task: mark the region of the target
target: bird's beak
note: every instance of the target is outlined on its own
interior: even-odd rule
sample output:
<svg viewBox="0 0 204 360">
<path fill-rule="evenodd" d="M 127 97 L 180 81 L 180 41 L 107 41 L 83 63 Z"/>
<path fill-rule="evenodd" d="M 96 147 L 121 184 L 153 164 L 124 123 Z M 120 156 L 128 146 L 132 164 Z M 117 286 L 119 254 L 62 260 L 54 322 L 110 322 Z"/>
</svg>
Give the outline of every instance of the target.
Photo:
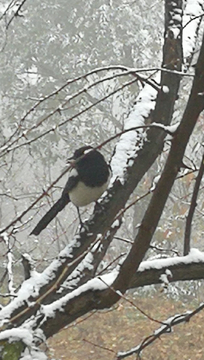
<svg viewBox="0 0 204 360">
<path fill-rule="evenodd" d="M 69 158 L 68 158 L 66 162 L 68 164 L 72 167 L 76 166 L 75 165 L 75 161 L 73 157 L 73 156 Z"/>
</svg>

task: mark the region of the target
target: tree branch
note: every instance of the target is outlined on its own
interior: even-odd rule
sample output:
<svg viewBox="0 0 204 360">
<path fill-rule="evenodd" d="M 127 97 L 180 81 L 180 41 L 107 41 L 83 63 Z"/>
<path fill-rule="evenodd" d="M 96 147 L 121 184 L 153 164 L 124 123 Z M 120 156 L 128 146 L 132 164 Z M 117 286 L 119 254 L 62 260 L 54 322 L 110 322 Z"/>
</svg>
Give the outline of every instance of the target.
<svg viewBox="0 0 204 360">
<path fill-rule="evenodd" d="M 71 293 L 66 295 L 61 299 L 49 305 L 45 305 L 39 317 L 40 326 L 47 338 L 51 336 L 65 326 L 74 321 L 79 317 L 93 310 L 109 307 L 112 302 L 106 295 L 106 294 L 109 289 L 113 297 L 115 290 L 110 290 L 114 284 L 114 278 L 118 275 L 115 271 L 109 275 L 111 276 L 106 275 L 105 278 L 94 278 Z M 173 276 L 171 280 L 172 282 L 189 280 L 195 280 L 203 278 L 204 264 L 204 254 L 200 252 L 196 252 L 196 254 L 188 255 L 185 257 L 174 257 L 170 259 L 160 259 L 141 263 L 141 265 L 130 281 L 128 288 L 134 288 L 147 285 L 161 283 L 160 276 L 165 273 L 166 269 L 170 270 Z M 58 320 L 56 323 L 56 317 Z"/>
<path fill-rule="evenodd" d="M 204 171 L 204 154 L 201 161 L 201 163 L 198 174 L 196 178 L 196 180 L 193 192 L 190 206 L 186 221 L 186 224 L 184 238 L 184 255 L 186 255 L 189 253 L 190 249 L 191 232 L 193 216 L 194 216 L 195 209 L 197 205 L 197 198 L 199 191 L 200 186 Z"/>
<path fill-rule="evenodd" d="M 126 289 L 131 278 L 136 271 L 145 254 L 148 249 L 162 212 L 170 191 L 180 167 L 186 144 L 195 124 L 198 115 L 194 116 L 192 123 L 194 125 L 189 128 L 188 138 L 183 139 L 181 135 L 178 139 L 179 127 L 176 133 L 175 137 L 172 142 L 171 150 L 162 175 L 160 178 L 149 204 L 148 208 L 143 218 L 137 235 L 131 250 L 121 267 L 120 273 L 112 286 L 117 290 L 119 290 L 123 293 Z M 181 67 L 182 59 L 182 45 L 181 36 L 179 35 L 175 38 L 172 34 L 173 29 L 178 28 L 179 34 L 182 24 L 177 22 L 177 18 L 173 21 L 171 13 L 171 2 L 167 0 L 166 5 L 167 12 L 166 17 L 164 52 L 163 66 L 165 65 L 168 67 L 178 69 Z M 180 81 L 178 77 L 174 76 L 170 76 L 166 72 L 162 77 L 162 87 L 167 86 L 169 90 L 168 94 L 159 93 L 153 118 L 156 118 L 157 123 L 159 118 L 163 124 L 169 124 L 173 113 L 173 109 L 177 94 Z M 148 136 L 151 142 L 155 132 L 150 130 Z M 178 11 L 182 9 L 182 2 L 179 0 L 177 2 Z M 159 134 L 157 137 L 157 143 L 159 140 Z M 108 296 L 110 297 L 110 292 Z"/>
<path fill-rule="evenodd" d="M 202 303 L 201 305 L 194 310 L 190 312 L 189 311 L 183 314 L 178 314 L 164 321 L 162 326 L 158 329 L 151 335 L 146 338 L 136 347 L 128 351 L 124 352 L 119 352 L 117 356 L 117 360 L 120 360 L 125 358 L 134 354 L 140 355 L 141 351 L 158 339 L 160 338 L 160 336 L 166 333 L 170 333 L 171 332 L 173 327 L 180 324 L 184 322 L 189 322 L 191 318 L 204 309 L 204 304 Z"/>
</svg>

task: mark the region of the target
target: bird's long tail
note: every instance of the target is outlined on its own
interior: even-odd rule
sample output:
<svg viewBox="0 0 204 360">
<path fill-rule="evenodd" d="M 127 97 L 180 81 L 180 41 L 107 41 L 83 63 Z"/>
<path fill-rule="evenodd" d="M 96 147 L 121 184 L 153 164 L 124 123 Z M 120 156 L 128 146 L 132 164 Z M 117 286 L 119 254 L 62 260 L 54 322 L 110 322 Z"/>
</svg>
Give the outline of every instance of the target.
<svg viewBox="0 0 204 360">
<path fill-rule="evenodd" d="M 42 230 L 47 227 L 47 226 L 60 211 L 70 202 L 70 199 L 68 194 L 63 194 L 63 195 L 51 208 L 43 217 L 38 223 L 35 227 L 30 234 L 31 235 L 39 235 Z"/>
</svg>

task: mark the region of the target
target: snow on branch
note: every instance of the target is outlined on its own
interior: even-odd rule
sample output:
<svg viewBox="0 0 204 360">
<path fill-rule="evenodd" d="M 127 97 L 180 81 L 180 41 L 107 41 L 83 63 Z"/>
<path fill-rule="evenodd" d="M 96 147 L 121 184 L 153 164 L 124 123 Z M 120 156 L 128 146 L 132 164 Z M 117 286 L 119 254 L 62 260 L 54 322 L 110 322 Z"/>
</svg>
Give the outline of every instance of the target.
<svg viewBox="0 0 204 360">
<path fill-rule="evenodd" d="M 176 1 L 166 1 L 165 4 L 167 9 L 169 9 L 166 12 L 166 16 L 168 16 L 168 20 L 165 25 L 166 25 L 166 30 L 168 30 L 168 36 L 170 36 L 171 40 L 180 38 L 181 37 L 182 11 L 182 2 L 178 0 L 174 0 Z"/>
<path fill-rule="evenodd" d="M 116 146 L 114 155 L 111 161 L 111 166 L 113 174 L 113 180 L 116 178 L 120 179 L 121 183 L 124 183 L 124 178 L 127 167 L 131 165 L 131 163 L 135 158 L 138 151 L 142 148 L 144 143 L 146 139 L 146 134 L 142 129 L 135 131 L 130 131 L 123 134 L 120 139 Z M 125 122 L 124 130 L 125 131 L 134 127 L 137 127 L 145 125 L 145 119 L 149 116 L 150 112 L 154 109 L 157 92 L 152 86 L 146 84 L 136 99 L 136 102 L 129 115 Z"/>
<path fill-rule="evenodd" d="M 112 285 L 116 277 L 117 273 L 117 271 L 115 271 L 96 278 L 90 280 L 86 283 L 74 290 L 70 293 L 66 295 L 54 302 L 50 304 L 42 306 L 41 309 L 41 315 L 43 315 L 43 319 L 42 323 L 51 317 L 52 318 L 54 317 L 56 312 L 58 311 L 62 312 L 64 311 L 66 306 L 69 301 L 80 296 L 84 293 L 91 291 L 102 291 L 106 289 Z"/>
<path fill-rule="evenodd" d="M 48 359 L 45 353 L 40 350 L 39 348 L 35 346 L 35 336 L 39 340 L 41 337 L 44 342 L 45 340 L 43 337 L 42 332 L 37 329 L 34 333 L 28 326 L 22 327 L 19 327 L 2 331 L 0 334 L 0 353 L 1 359 L 9 359 L 34 360 L 46 360 Z M 9 344 L 8 346 L 4 346 L 6 340 Z"/>
<path fill-rule="evenodd" d="M 170 257 L 166 259 L 159 259 L 149 260 L 143 261 L 140 265 L 138 269 L 138 272 L 142 272 L 146 270 L 155 269 L 160 270 L 158 269 L 163 269 L 171 267 L 182 264 L 189 265 L 193 263 L 204 263 L 204 252 L 202 252 L 197 249 L 192 248 L 187 256 L 182 256 Z"/>
<path fill-rule="evenodd" d="M 2 331 L 0 334 L 0 341 L 7 339 L 9 339 L 10 342 L 19 341 L 21 340 L 25 345 L 30 346 L 31 346 L 33 341 L 33 337 L 31 333 L 28 329 L 18 328 L 14 328 L 16 329 L 11 329 Z"/>
<path fill-rule="evenodd" d="M 41 305 L 46 301 L 48 297 L 52 299 L 52 295 L 55 294 L 55 299 L 63 295 L 58 293 L 58 297 L 56 294 L 62 284 L 65 285 L 64 281 L 69 279 L 71 288 L 74 286 L 73 277 L 78 281 L 80 280 L 76 278 L 76 272 L 79 277 L 79 273 L 82 272 L 85 267 L 91 271 L 94 267 L 94 258 L 98 255 L 94 255 L 94 252 L 98 253 L 103 252 L 102 247 L 102 235 L 99 233 L 94 241 L 94 236 L 91 232 L 88 237 L 82 230 L 81 237 L 77 233 L 73 240 L 73 241 L 63 249 L 55 260 L 41 273 L 31 269 L 28 279 L 23 282 L 14 300 L 12 301 L 0 311 L 1 326 L 9 321 L 15 322 L 26 313 L 29 314 L 30 309 L 35 306 L 39 309 Z M 119 225 L 119 220 L 115 226 L 108 232 L 114 234 Z M 84 240 L 83 236 L 88 238 L 88 244 Z M 78 246 L 82 240 L 83 246 Z M 17 309 L 19 314 L 14 315 Z M 105 239 L 105 241 L 111 241 L 111 239 L 109 240 Z M 91 242 L 92 236 L 93 238 L 93 242 Z M 91 243 L 89 246 L 89 239 Z"/>
<path fill-rule="evenodd" d="M 70 320 L 66 317 L 74 306 L 76 313 L 79 306 L 81 314 L 88 312 L 87 311 L 87 306 L 89 306 L 89 311 L 101 308 L 101 300 L 103 297 L 104 290 L 111 289 L 118 274 L 116 270 L 109 273 L 90 280 L 85 284 L 82 285 L 68 294 L 50 304 L 41 306 L 39 313 L 41 328 L 50 335 L 51 322 L 52 324 L 57 315 L 58 321 L 66 321 L 66 325 L 75 319 L 75 313 L 72 309 Z M 159 269 L 156 282 L 162 284 L 162 280 L 159 274 L 163 272 L 170 273 L 170 271 L 165 271 L 170 268 L 173 276 L 170 280 L 173 281 L 179 280 L 184 272 L 186 272 L 186 266 L 183 270 L 183 264 L 187 265 L 191 265 L 191 270 L 198 264 L 204 264 L 204 253 L 194 249 L 187 257 L 175 257 L 164 259 L 143 262 L 135 276 L 135 282 L 137 285 L 137 276 L 141 274 L 142 277 L 142 272 L 148 272 L 147 279 L 146 276 L 142 285 L 144 287 L 146 279 L 148 281 L 152 273 Z M 180 271 L 176 272 L 177 278 L 174 275 L 174 267 L 176 268 L 181 266 Z M 120 292 L 116 293 L 120 296 Z M 106 307 L 105 302 L 103 307 Z"/>
<path fill-rule="evenodd" d="M 14 280 L 13 275 L 13 258 L 12 245 L 10 242 L 9 235 L 8 237 L 7 233 L 3 233 L 1 236 L 7 248 L 7 266 L 8 284 L 8 288 L 10 295 L 11 296 L 15 296 Z"/>
<path fill-rule="evenodd" d="M 204 309 L 204 303 L 201 303 L 199 307 L 192 311 L 188 311 L 185 313 L 181 314 L 177 314 L 171 317 L 164 321 L 160 328 L 156 330 L 153 334 L 147 337 L 137 346 L 125 352 L 119 352 L 117 355 L 117 360 L 120 360 L 130 356 L 134 354 L 140 355 L 141 351 L 158 339 L 159 339 L 161 335 L 171 333 L 173 327 L 180 324 L 184 322 L 189 322 L 191 318 Z"/>
<path fill-rule="evenodd" d="M 17 1 L 12 1 L 8 4 L 1 6 L 1 11 L 3 8 L 3 11 L 0 17 L 0 21 L 5 18 L 6 28 L 7 31 L 11 23 L 14 19 L 18 17 L 22 17 L 22 13 L 21 13 L 23 5 L 25 4 L 27 0 L 22 0 L 21 2 Z M 9 15 L 11 19 L 7 20 L 7 18 Z"/>
<path fill-rule="evenodd" d="M 61 325 L 59 318 L 65 316 L 67 324 L 73 321 L 78 315 L 78 310 L 77 306 L 80 306 L 80 310 L 83 314 L 87 312 L 87 301 L 89 301 L 89 311 L 96 309 L 100 303 L 99 299 L 104 290 L 111 288 L 119 272 L 115 270 L 109 273 L 93 278 L 69 293 L 64 295 L 52 302 L 47 303 L 47 296 L 40 296 L 40 291 L 45 282 L 49 282 L 49 274 L 46 270 L 41 274 L 33 271 L 32 276 L 28 279 L 24 281 L 15 299 L 14 299 L 0 311 L 1 326 L 7 323 L 15 323 L 17 319 L 23 324 L 22 319 L 26 320 L 27 327 L 31 330 L 35 327 L 37 321 L 39 330 L 44 328 L 45 332 L 50 329 L 49 322 L 57 317 Z M 190 255 L 179 257 L 178 256 L 165 259 L 150 260 L 142 262 L 137 272 L 133 277 L 130 287 L 134 287 L 149 285 L 149 278 L 152 284 L 161 282 L 161 274 L 167 271 L 165 269 L 170 269 L 172 276 L 171 281 L 182 280 L 182 274 L 186 273 L 186 267 L 191 266 L 187 276 L 191 279 L 191 272 L 193 277 L 193 268 L 201 264 L 201 277 L 203 273 L 202 266 L 204 263 L 204 253 L 192 248 Z M 73 301 L 76 309 L 72 311 L 71 316 L 67 315 L 67 308 L 71 307 L 73 310 Z M 31 317 L 29 322 L 27 315 L 36 311 L 37 316 L 35 318 Z M 59 288 L 58 286 L 53 285 L 56 295 Z M 50 270 L 56 266 L 56 261 L 50 266 Z M 49 295 L 52 289 L 48 288 L 46 293 Z M 98 301 L 96 302 L 95 296 L 96 292 Z M 22 308 L 22 304 L 26 305 L 27 307 Z M 92 295 L 90 303 L 90 293 Z M 151 276 L 153 273 L 153 279 Z"/>
<path fill-rule="evenodd" d="M 203 1 L 201 0 L 187 0 L 187 2 L 184 10 L 183 19 L 183 50 L 184 64 L 185 68 L 187 68 L 192 60 L 192 56 L 194 51 L 198 36 L 198 32 L 202 18 L 204 15 L 204 8 Z"/>
</svg>

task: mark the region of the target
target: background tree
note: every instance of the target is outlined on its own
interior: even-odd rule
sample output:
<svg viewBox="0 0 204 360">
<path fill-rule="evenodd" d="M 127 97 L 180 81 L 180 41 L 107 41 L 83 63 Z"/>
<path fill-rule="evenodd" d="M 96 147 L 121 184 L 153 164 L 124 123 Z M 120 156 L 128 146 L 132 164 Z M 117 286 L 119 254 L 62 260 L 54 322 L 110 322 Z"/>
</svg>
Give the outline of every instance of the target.
<svg viewBox="0 0 204 360">
<path fill-rule="evenodd" d="M 132 3 L 95 1 L 70 3 L 68 10 L 66 0 L 30 3 L 13 1 L 2 5 L 1 25 L 2 29 L 1 56 L 1 113 L 2 117 L 1 140 L 1 237 L 2 271 L 1 282 L 3 299 L 9 297 L 9 302 L 3 302 L 0 314 L 1 324 L 1 358 L 6 359 L 31 358 L 39 356 L 47 358 L 36 348 L 45 340 L 65 326 L 93 309 L 97 310 L 113 306 L 129 288 L 170 281 L 203 279 L 204 256 L 200 250 L 190 251 L 192 242 L 199 246 L 202 235 L 202 213 L 203 137 L 202 133 L 204 97 L 204 44 L 202 38 L 202 2 L 167 1 L 163 4 L 152 2 L 148 8 L 142 3 Z M 85 231 L 78 230 L 76 212 L 71 206 L 60 215 L 38 239 L 28 237 L 33 226 L 58 197 L 65 180 L 67 168 L 62 171 L 67 155 L 83 143 L 89 143 L 102 150 L 110 162 L 113 174 L 110 188 L 101 201 L 101 209 L 89 207 L 84 216 L 88 217 Z M 180 322 L 185 321 L 202 309 L 202 305 L 193 312 L 168 320 L 157 334 L 161 334 Z M 159 336 L 154 336 L 131 351 L 117 355 L 121 358 L 137 353 Z M 160 245 L 166 245 L 165 259 L 158 255 Z M 195 219 L 196 231 L 191 233 L 195 210 L 199 213 Z M 124 237 L 129 240 L 121 244 Z M 174 256 L 168 257 L 174 249 Z M 151 242 L 157 247 L 150 247 Z"/>
</svg>

